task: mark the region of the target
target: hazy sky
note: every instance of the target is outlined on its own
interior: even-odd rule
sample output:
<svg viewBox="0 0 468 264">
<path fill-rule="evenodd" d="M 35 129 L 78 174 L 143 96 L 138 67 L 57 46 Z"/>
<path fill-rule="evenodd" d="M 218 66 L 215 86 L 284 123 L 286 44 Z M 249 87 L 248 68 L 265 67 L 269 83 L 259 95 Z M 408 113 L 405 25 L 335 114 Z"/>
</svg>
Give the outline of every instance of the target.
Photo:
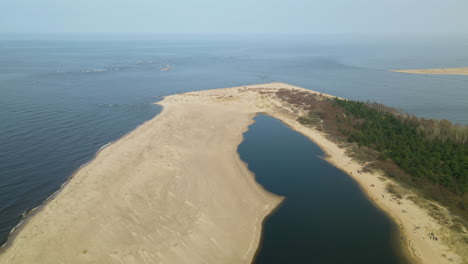
<svg viewBox="0 0 468 264">
<path fill-rule="evenodd" d="M 443 32 L 468 34 L 468 0 L 228 0 L 77 0 L 0 0 L 0 32 L 111 32 L 156 33 L 358 33 L 406 32 L 437 33 Z"/>
</svg>

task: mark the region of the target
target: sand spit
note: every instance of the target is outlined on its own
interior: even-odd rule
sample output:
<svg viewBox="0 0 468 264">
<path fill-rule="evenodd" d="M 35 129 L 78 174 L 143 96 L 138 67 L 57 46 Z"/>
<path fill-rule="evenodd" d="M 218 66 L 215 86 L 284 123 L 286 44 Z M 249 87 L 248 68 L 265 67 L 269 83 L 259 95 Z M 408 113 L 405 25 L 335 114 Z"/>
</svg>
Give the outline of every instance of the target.
<svg viewBox="0 0 468 264">
<path fill-rule="evenodd" d="M 281 198 L 265 191 L 256 181 L 236 152 L 238 144 L 242 141 L 242 136 L 256 113 L 265 113 L 281 120 L 292 128 L 304 134 L 320 146 L 328 155 L 327 160 L 347 173 L 357 181 L 372 201 L 389 214 L 399 225 L 406 244 L 414 257 L 424 263 L 462 263 L 462 259 L 446 246 L 448 238 L 441 236 L 443 228 L 421 208 L 405 197 L 396 200 L 386 191 L 385 182 L 379 180 L 380 174 L 356 173 L 363 167 L 348 156 L 344 149 L 327 139 L 323 133 L 301 125 L 295 120 L 301 111 L 281 102 L 274 94 L 280 88 L 306 90 L 301 88 L 281 83 L 265 84 L 185 93 L 166 97 L 160 104 L 165 106 L 161 114 L 101 151 L 92 162 L 78 171 L 58 195 L 27 221 L 19 230 L 16 237 L 0 256 L 1 263 L 250 263 L 259 244 L 262 221 L 280 202 Z M 429 238 L 429 233 L 434 233 L 439 237 L 438 241 Z"/>
<path fill-rule="evenodd" d="M 0 256 L 0 263 L 150 263 L 251 263 L 260 239 L 262 221 L 280 202 L 281 198 L 267 192 L 258 184 L 237 153 L 237 146 L 242 142 L 242 135 L 252 122 L 253 113 L 240 108 L 229 108 L 219 104 L 193 104 L 189 102 L 176 104 L 164 100 L 164 110 L 160 115 L 140 126 L 134 131 L 101 151 L 94 160 L 77 172 L 59 194 L 24 224 L 11 245 Z"/>
<path fill-rule="evenodd" d="M 425 69 L 405 70 L 391 70 L 392 72 L 396 72 L 414 74 L 436 74 L 455 75 L 468 75 L 468 67 L 463 67 L 461 68 L 450 68 L 430 69 Z"/>
</svg>

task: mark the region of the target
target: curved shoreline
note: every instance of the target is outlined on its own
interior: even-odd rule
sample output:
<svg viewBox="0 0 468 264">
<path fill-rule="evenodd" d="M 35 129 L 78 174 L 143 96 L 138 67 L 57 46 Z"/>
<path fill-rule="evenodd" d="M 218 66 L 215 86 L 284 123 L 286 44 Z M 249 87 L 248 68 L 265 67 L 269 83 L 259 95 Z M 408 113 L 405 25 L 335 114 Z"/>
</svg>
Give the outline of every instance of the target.
<svg viewBox="0 0 468 264">
<path fill-rule="evenodd" d="M 25 224 L 33 217 L 44 207 L 55 198 L 72 179 L 80 170 L 88 165 L 96 159 L 100 152 L 114 143 L 121 139 L 125 137 L 141 126 L 153 119 L 157 117 L 161 113 L 158 113 L 153 117 L 137 126 L 136 128 L 120 137 L 119 139 L 111 141 L 103 145 L 94 153 L 92 158 L 78 167 L 66 180 L 66 181 L 61 184 L 59 188 L 50 195 L 39 205 L 25 212 L 24 217 L 20 221 L 10 232 L 5 243 L 0 246 L 0 255 L 6 250 L 10 247 L 16 237 L 21 230 L 24 224 Z"/>
<path fill-rule="evenodd" d="M 163 106 L 162 112 L 98 152 L 93 160 L 79 168 L 56 193 L 55 203 L 50 199 L 15 230 L 15 237 L 9 239 L 9 246 L 0 250 L 0 261 L 7 259 L 18 261 L 8 263 L 26 263 L 30 260 L 52 263 L 61 262 L 75 263 L 94 261 L 102 263 L 114 263 L 117 258 L 127 263 L 144 263 L 165 260 L 180 263 L 200 263 L 205 262 L 228 263 L 250 263 L 258 249 L 264 218 L 278 206 L 281 198 L 268 192 L 256 182 L 254 176 L 240 158 L 237 149 L 255 114 L 262 113 L 272 116 L 313 141 L 326 153 L 326 160 L 349 175 L 358 183 L 369 199 L 391 217 L 399 227 L 401 233 L 408 238 L 406 243 L 413 256 L 425 263 L 461 263 L 460 258 L 442 243 L 445 238 L 437 243 L 425 239 L 425 232 L 442 228 L 420 208 L 408 199 L 402 198 L 403 205 L 380 195 L 390 197 L 386 190 L 386 183 L 378 180 L 381 175 L 375 173 L 351 174 L 362 168 L 336 144 L 327 139 L 323 133 L 303 126 L 295 120 L 299 114 L 270 94 L 281 88 L 316 92 L 283 83 L 266 84 L 192 92 L 168 96 L 158 103 Z M 416 224 L 421 226 L 417 231 L 410 229 Z"/>
<path fill-rule="evenodd" d="M 16 238 L 10 237 L 11 244 L 0 256 L 0 262 L 15 263 L 79 263 L 93 261 L 101 263 L 115 263 L 115 257 L 126 263 L 153 263 L 159 261 L 172 263 L 196 263 L 250 263 L 260 241 L 262 221 L 269 212 L 274 209 L 281 199 L 263 189 L 248 170 L 236 151 L 248 126 L 252 122 L 253 114 L 215 106 L 183 105 L 171 105 L 160 103 L 165 107 L 159 115 L 143 124 L 127 135 L 100 151 L 93 160 L 81 168 L 56 195 L 56 199 L 51 199 L 24 223 L 18 229 Z M 229 122 L 229 128 L 221 121 L 227 118 Z M 209 166 L 208 162 L 222 166 Z M 219 126 L 214 131 L 211 126 Z M 206 149 L 197 147 L 202 144 Z M 204 132 L 211 136 L 204 137 Z M 181 118 L 187 121 L 178 122 Z"/>
</svg>

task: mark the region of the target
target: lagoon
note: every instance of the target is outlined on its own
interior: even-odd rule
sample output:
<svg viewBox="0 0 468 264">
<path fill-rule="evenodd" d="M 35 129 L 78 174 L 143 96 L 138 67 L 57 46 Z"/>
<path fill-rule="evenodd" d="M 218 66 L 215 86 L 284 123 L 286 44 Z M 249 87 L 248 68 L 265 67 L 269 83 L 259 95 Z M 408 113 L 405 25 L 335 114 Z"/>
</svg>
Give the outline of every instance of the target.
<svg viewBox="0 0 468 264">
<path fill-rule="evenodd" d="M 264 222 L 263 238 L 256 259 L 255 264 L 278 263 L 375 263 L 395 264 L 409 263 L 402 254 L 401 245 L 397 228 L 391 219 L 369 201 L 356 182 L 343 172 L 322 159 L 323 153 L 320 148 L 303 135 L 291 129 L 276 119 L 260 114 L 244 135 L 244 141 L 240 144 L 238 151 L 242 160 L 248 163 L 248 167 L 256 176 L 256 180 L 268 191 L 285 197 L 283 203 Z"/>
</svg>

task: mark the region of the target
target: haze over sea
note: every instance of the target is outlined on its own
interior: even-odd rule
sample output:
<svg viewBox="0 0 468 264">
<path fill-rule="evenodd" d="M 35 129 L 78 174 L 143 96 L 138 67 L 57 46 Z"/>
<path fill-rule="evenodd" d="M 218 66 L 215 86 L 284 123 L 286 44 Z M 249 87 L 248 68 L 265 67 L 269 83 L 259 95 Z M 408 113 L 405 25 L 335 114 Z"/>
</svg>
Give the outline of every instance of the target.
<svg viewBox="0 0 468 264">
<path fill-rule="evenodd" d="M 0 243 L 4 243 L 11 229 L 19 223 L 25 212 L 37 206 L 60 187 L 73 172 L 92 158 L 101 147 L 131 131 L 138 125 L 159 113 L 160 108 L 152 103 L 166 95 L 190 91 L 279 81 L 350 99 L 375 101 L 399 108 L 418 116 L 449 120 L 456 123 L 468 124 L 468 76 L 428 75 L 412 75 L 385 71 L 391 69 L 406 69 L 460 67 L 468 67 L 468 37 L 446 36 L 351 36 L 311 36 L 303 37 L 291 35 L 275 36 L 215 36 L 167 35 L 155 36 L 133 35 L 5 35 L 0 35 Z M 165 67 L 172 70 L 162 71 Z"/>
</svg>

